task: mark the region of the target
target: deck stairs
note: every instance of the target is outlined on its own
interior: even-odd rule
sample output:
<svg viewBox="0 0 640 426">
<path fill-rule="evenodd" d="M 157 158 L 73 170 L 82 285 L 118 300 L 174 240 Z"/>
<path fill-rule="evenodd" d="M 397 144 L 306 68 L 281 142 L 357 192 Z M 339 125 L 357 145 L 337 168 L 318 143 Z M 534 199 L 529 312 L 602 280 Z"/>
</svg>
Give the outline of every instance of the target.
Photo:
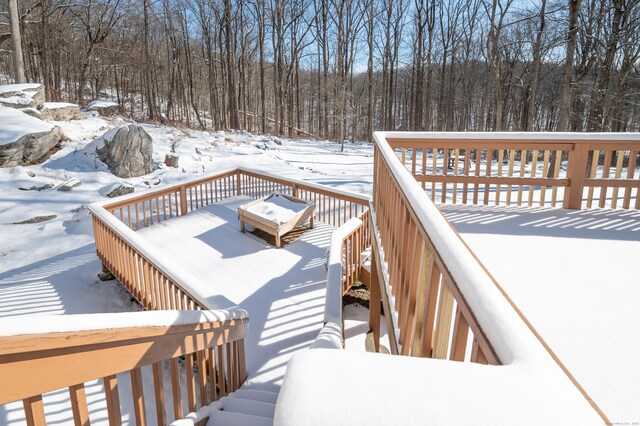
<svg viewBox="0 0 640 426">
<path fill-rule="evenodd" d="M 274 415 L 278 393 L 276 392 L 254 389 L 250 387 L 243 386 L 242 388 L 216 401 L 209 405 L 208 419 L 206 424 L 209 426 L 242 426 L 246 425 L 263 426 L 269 426 L 273 425 Z"/>
</svg>

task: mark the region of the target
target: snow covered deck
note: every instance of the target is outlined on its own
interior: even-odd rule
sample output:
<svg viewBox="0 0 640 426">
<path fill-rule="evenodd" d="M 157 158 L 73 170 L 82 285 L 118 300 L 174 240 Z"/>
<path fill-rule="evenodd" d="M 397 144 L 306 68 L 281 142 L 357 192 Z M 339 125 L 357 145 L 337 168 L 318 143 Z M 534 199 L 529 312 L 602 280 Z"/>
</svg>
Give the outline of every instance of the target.
<svg viewBox="0 0 640 426">
<path fill-rule="evenodd" d="M 603 209 L 579 211 L 547 208 L 456 205 L 439 205 L 441 210 L 491 273 L 570 371 L 613 422 L 640 418 L 640 366 L 636 359 L 640 349 L 640 341 L 637 337 L 640 320 L 638 305 L 640 298 L 640 212 L 636 210 L 621 210 Z"/>
<path fill-rule="evenodd" d="M 140 230 L 138 234 L 196 277 L 210 285 L 212 294 L 221 294 L 248 311 L 250 320 L 245 341 L 248 379 L 246 385 L 264 390 L 276 391 L 282 382 L 287 362 L 293 353 L 308 347 L 317 336 L 323 324 L 326 278 L 326 253 L 334 227 L 321 223 L 288 241 L 278 250 L 259 237 L 248 232 L 243 234 L 239 229 L 237 207 L 253 199 L 243 196 L 236 196 L 199 209 L 188 214 Z"/>
</svg>

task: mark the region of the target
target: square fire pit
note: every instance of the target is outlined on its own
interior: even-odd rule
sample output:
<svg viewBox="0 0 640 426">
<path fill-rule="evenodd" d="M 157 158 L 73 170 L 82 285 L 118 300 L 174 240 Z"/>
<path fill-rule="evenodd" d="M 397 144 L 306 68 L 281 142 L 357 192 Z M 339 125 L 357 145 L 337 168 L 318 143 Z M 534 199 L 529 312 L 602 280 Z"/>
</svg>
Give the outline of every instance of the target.
<svg viewBox="0 0 640 426">
<path fill-rule="evenodd" d="M 276 191 L 266 197 L 251 202 L 238 207 L 238 211 L 241 231 L 245 233 L 245 224 L 247 223 L 275 237 L 276 248 L 281 248 L 281 237 L 295 228 L 303 224 L 308 220 L 310 221 L 310 228 L 313 229 L 315 204 Z"/>
</svg>

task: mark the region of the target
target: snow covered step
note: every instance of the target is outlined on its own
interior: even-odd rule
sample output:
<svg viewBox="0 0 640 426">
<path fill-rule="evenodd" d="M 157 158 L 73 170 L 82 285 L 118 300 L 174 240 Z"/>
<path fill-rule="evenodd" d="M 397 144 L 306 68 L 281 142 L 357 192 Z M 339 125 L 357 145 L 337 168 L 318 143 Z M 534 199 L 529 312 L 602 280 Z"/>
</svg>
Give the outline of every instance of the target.
<svg viewBox="0 0 640 426">
<path fill-rule="evenodd" d="M 226 411 L 211 410 L 207 424 L 207 426 L 245 426 L 249 425 L 256 426 L 273 426 L 273 419 L 257 416 Z"/>
<path fill-rule="evenodd" d="M 366 286 L 370 288 L 371 278 L 371 249 L 367 249 L 361 253 L 360 257 L 361 273 L 360 279 Z"/>
<path fill-rule="evenodd" d="M 278 397 L 278 393 L 260 390 L 250 389 L 239 389 L 239 390 L 229 395 L 232 398 L 237 398 L 256 401 L 269 403 L 274 404 L 276 403 Z"/>
<path fill-rule="evenodd" d="M 275 410 L 275 403 L 264 402 L 247 399 L 243 399 L 239 397 L 224 397 L 218 400 L 223 411 L 250 415 L 268 418 L 273 418 Z"/>
<path fill-rule="evenodd" d="M 360 254 L 360 264 L 364 266 L 368 261 L 370 265 L 371 251 L 371 250 L 370 248 L 365 250 Z"/>
</svg>

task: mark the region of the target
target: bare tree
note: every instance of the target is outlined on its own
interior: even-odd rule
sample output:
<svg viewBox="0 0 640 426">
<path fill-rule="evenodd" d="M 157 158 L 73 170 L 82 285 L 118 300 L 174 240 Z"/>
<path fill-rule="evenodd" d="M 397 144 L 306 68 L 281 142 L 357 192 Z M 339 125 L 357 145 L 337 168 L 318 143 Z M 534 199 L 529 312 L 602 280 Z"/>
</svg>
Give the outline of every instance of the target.
<svg viewBox="0 0 640 426">
<path fill-rule="evenodd" d="M 9 0 L 8 4 L 9 6 L 9 16 L 11 32 L 12 48 L 12 54 L 14 69 L 16 83 L 24 83 L 26 82 L 22 49 L 22 41 L 20 31 L 20 22 L 18 10 L 17 0 Z"/>
</svg>

